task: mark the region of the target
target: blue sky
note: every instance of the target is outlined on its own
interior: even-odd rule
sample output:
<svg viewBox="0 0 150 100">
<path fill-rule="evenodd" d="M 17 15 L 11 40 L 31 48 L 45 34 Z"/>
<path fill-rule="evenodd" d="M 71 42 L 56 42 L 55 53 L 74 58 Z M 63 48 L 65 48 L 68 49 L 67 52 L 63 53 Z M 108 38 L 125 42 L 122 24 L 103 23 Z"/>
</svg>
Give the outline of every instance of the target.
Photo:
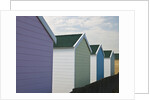
<svg viewBox="0 0 150 100">
<path fill-rule="evenodd" d="M 92 44 L 102 44 L 104 50 L 108 50 L 110 49 L 117 53 L 119 52 L 119 16 L 44 16 L 45 19 L 55 35 L 66 34 L 77 34 L 82 32 L 86 33 L 87 38 L 89 43 Z"/>
</svg>

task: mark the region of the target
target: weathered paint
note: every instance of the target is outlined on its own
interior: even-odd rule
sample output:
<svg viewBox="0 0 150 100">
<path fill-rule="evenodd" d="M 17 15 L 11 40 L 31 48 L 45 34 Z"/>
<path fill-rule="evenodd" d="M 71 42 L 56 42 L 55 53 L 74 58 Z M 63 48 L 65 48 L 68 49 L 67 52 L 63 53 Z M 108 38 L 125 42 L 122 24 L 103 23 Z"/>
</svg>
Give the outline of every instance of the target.
<svg viewBox="0 0 150 100">
<path fill-rule="evenodd" d="M 102 48 L 100 48 L 97 54 L 97 80 L 99 80 L 103 78 L 104 78 L 104 57 Z"/>
<path fill-rule="evenodd" d="M 16 92 L 19 93 L 51 93 L 52 91 L 52 74 L 53 56 L 53 42 L 50 36 L 45 29 L 37 17 L 33 16 L 17 16 L 16 19 Z"/>
<path fill-rule="evenodd" d="M 54 54 L 53 61 L 53 83 L 52 87 L 53 85 L 52 92 L 55 93 L 69 93 L 74 87 L 74 70 L 75 72 L 74 64 L 75 60 L 74 59 L 74 48 L 54 48 L 53 56 Z"/>
<path fill-rule="evenodd" d="M 82 41 L 78 46 L 75 51 L 75 88 L 84 86 L 90 83 L 90 52 L 86 43 L 85 39 L 82 40 Z"/>
</svg>

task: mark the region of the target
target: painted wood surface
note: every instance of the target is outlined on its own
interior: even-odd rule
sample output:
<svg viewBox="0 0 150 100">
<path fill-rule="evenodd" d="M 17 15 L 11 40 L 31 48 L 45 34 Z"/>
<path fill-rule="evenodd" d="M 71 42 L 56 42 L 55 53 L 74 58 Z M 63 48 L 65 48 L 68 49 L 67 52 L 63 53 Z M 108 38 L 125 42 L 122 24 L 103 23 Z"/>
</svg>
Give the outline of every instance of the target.
<svg viewBox="0 0 150 100">
<path fill-rule="evenodd" d="M 114 75 L 114 65 L 115 61 L 113 60 L 115 60 L 114 53 L 112 52 L 109 58 L 104 58 L 104 77 L 106 77 Z"/>
<path fill-rule="evenodd" d="M 114 59 L 115 61 L 114 53 L 112 53 L 111 60 L 111 76 L 115 74 L 114 73 L 115 65 L 114 66 L 115 62 Z"/>
<path fill-rule="evenodd" d="M 65 48 L 67 49 L 63 48 L 65 49 L 61 48 L 57 48 L 59 49 L 54 48 L 53 65 L 53 87 L 52 89 L 53 93 L 69 93 L 74 87 L 74 78 L 75 80 L 74 76 L 75 70 L 74 63 L 75 65 L 75 59 L 74 55 L 75 53 L 74 48 Z"/>
<path fill-rule="evenodd" d="M 102 48 L 100 47 L 96 55 L 95 53 L 94 56 L 92 53 L 91 57 L 90 72 L 91 72 L 90 75 L 90 81 L 91 83 L 101 79 L 104 78 L 104 57 Z"/>
<path fill-rule="evenodd" d="M 90 83 L 90 52 L 86 43 L 85 39 L 83 39 L 78 46 L 75 51 L 75 88 L 84 86 Z"/>
<path fill-rule="evenodd" d="M 33 16 L 17 16 L 16 19 L 16 92 L 19 93 L 51 93 L 52 91 L 52 75 L 53 57 L 53 42 L 51 38 L 41 23 L 37 17 Z"/>
<path fill-rule="evenodd" d="M 119 60 L 115 60 L 115 74 L 118 74 L 119 70 Z"/>
<path fill-rule="evenodd" d="M 99 80 L 103 78 L 104 78 L 104 57 L 103 53 L 102 48 L 100 48 L 97 54 L 97 80 Z"/>
<path fill-rule="evenodd" d="M 111 73 L 110 63 L 111 65 L 110 60 L 110 58 L 104 58 L 104 78 L 110 76 L 111 75 L 110 71 Z"/>
<path fill-rule="evenodd" d="M 97 59 L 96 55 L 91 55 L 90 58 L 90 83 L 95 82 L 97 79 Z"/>
</svg>

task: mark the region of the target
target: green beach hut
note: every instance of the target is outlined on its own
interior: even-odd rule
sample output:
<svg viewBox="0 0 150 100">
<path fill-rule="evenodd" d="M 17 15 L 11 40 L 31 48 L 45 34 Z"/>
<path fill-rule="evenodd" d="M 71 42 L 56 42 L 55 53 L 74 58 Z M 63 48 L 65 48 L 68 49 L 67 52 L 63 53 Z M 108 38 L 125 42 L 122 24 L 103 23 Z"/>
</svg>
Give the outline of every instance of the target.
<svg viewBox="0 0 150 100">
<path fill-rule="evenodd" d="M 57 44 L 54 44 L 54 49 L 53 56 L 54 54 L 53 63 L 53 85 L 52 92 L 55 93 L 67 93 L 71 92 L 73 88 L 76 88 L 84 86 L 88 84 L 90 84 L 90 55 L 92 51 L 88 42 L 85 34 L 83 33 L 84 34 L 80 34 L 62 35 L 56 35 L 57 40 Z"/>
</svg>

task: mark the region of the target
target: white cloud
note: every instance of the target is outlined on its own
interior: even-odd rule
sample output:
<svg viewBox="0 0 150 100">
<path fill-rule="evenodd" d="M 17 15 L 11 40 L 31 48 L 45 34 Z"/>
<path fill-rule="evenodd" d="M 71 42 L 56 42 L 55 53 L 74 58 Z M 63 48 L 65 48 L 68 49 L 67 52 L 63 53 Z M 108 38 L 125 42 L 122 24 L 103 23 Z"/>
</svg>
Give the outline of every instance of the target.
<svg viewBox="0 0 150 100">
<path fill-rule="evenodd" d="M 82 32 L 86 33 L 88 40 L 90 44 L 102 44 L 104 49 L 111 49 L 115 51 L 115 52 L 119 52 L 119 17 L 107 17 L 87 16 L 53 16 L 49 17 L 47 16 L 45 17 L 44 17 L 50 27 L 54 33 L 55 34 L 57 35 L 62 34 L 77 34 Z"/>
</svg>

